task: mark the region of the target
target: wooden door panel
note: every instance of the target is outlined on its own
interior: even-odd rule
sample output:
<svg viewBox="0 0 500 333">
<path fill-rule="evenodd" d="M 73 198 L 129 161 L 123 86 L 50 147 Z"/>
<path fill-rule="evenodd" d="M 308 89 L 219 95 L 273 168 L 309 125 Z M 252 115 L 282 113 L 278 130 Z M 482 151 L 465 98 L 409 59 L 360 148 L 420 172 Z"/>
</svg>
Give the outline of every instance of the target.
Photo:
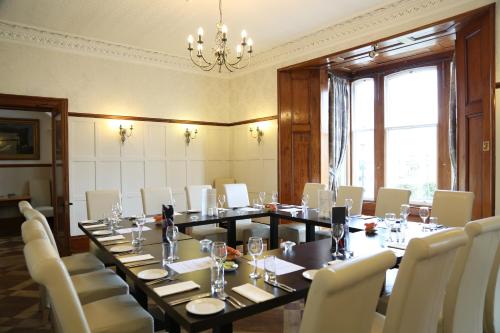
<svg viewBox="0 0 500 333">
<path fill-rule="evenodd" d="M 294 133 L 293 137 L 292 152 L 292 159 L 293 177 L 292 181 L 294 190 L 292 194 L 292 202 L 297 203 L 301 202 L 301 195 L 303 190 L 304 184 L 308 182 L 311 177 L 311 173 L 309 156 L 311 155 L 310 147 L 311 147 L 310 137 L 310 133 Z"/>
<path fill-rule="evenodd" d="M 299 124 L 310 124 L 309 101 L 309 83 L 308 79 L 306 80 L 301 79 L 299 80 L 292 80 L 292 92 L 293 90 L 292 99 L 292 124 L 296 125 Z"/>
<path fill-rule="evenodd" d="M 475 200 L 473 210 L 472 218 L 477 219 L 481 217 L 482 187 L 482 177 L 480 176 L 482 172 L 482 150 L 477 148 L 481 146 L 483 134 L 483 120 L 481 114 L 466 118 L 467 127 L 468 145 L 467 149 L 469 158 L 469 161 L 474 161 L 473 163 L 469 163 L 467 178 L 467 184 L 468 190 L 475 193 Z"/>
<path fill-rule="evenodd" d="M 465 59 L 466 63 L 466 71 L 467 79 L 464 83 L 466 86 L 466 103 L 469 104 L 476 102 L 482 103 L 483 98 L 482 85 L 476 83 L 481 81 L 481 71 L 477 69 L 481 68 L 481 58 L 480 54 L 481 50 L 481 37 L 480 30 L 473 29 L 475 30 L 468 36 L 464 36 L 465 42 L 465 49 L 466 55 Z"/>
</svg>

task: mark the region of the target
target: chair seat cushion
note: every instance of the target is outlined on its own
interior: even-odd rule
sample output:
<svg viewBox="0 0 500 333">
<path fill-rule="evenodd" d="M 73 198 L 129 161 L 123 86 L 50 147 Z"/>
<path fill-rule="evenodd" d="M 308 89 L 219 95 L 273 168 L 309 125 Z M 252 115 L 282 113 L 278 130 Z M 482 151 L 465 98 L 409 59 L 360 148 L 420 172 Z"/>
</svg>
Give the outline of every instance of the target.
<svg viewBox="0 0 500 333">
<path fill-rule="evenodd" d="M 306 240 L 305 230 L 306 230 L 305 224 L 296 222 L 292 223 L 278 225 L 278 237 L 286 241 L 292 241 L 298 244 L 305 242 Z"/>
<path fill-rule="evenodd" d="M 236 237 L 237 241 L 240 241 L 246 243 L 249 237 L 260 237 L 264 239 L 269 239 L 269 226 L 259 223 L 254 223 L 249 220 L 240 220 L 236 221 Z"/>
<path fill-rule="evenodd" d="M 375 314 L 372 326 L 371 333 L 382 333 L 384 328 L 385 320 L 385 316 L 382 315 L 378 313 L 375 313 Z"/>
<path fill-rule="evenodd" d="M 41 206 L 37 207 L 34 207 L 34 209 L 38 211 L 43 215 L 46 217 L 53 217 L 54 215 L 54 210 L 52 206 Z"/>
<path fill-rule="evenodd" d="M 71 276 L 74 285 L 82 305 L 109 297 L 128 294 L 129 289 L 128 284 L 110 269 L 106 269 L 97 271 L 81 274 Z"/>
<path fill-rule="evenodd" d="M 95 243 L 91 242 L 90 241 L 89 252 L 92 254 L 106 266 L 111 266 L 115 264 L 113 259 L 112 256 L 108 253 L 100 249 Z"/>
<path fill-rule="evenodd" d="M 207 238 L 213 241 L 226 241 L 227 229 L 221 228 L 214 225 L 205 225 L 201 226 L 197 226 L 192 228 L 191 234 L 194 238 L 199 240 Z"/>
<path fill-rule="evenodd" d="M 114 333 L 118 332 L 123 333 L 143 333 L 154 332 L 154 328 L 153 317 L 139 305 L 135 299 L 130 295 L 122 295 L 108 298 L 83 305 L 83 311 L 92 333 Z"/>
<path fill-rule="evenodd" d="M 90 272 L 104 269 L 104 264 L 95 256 L 88 252 L 84 252 L 86 253 L 81 253 L 61 258 L 67 269 L 69 274 L 72 275 L 86 273 Z"/>
</svg>

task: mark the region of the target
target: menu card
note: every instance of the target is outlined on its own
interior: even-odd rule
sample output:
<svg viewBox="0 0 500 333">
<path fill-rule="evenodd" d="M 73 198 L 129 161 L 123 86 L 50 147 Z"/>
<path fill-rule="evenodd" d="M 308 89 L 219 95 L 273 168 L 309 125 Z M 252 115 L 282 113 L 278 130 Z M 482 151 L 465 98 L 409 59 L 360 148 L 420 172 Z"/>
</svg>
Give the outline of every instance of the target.
<svg viewBox="0 0 500 333">
<path fill-rule="evenodd" d="M 180 274 L 183 274 L 199 270 L 207 269 L 211 267 L 212 265 L 212 259 L 209 257 L 202 257 L 204 258 L 199 258 L 190 260 L 182 261 L 174 263 L 168 264 L 167 266 L 175 271 Z"/>
</svg>

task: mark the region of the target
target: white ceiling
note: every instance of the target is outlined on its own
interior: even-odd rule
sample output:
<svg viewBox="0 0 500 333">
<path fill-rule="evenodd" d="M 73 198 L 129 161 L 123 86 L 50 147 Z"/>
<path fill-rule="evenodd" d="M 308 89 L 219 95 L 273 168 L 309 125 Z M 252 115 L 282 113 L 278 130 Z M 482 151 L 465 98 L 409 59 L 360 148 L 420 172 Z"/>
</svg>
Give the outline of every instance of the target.
<svg viewBox="0 0 500 333">
<path fill-rule="evenodd" d="M 82 36 L 186 57 L 186 37 L 190 34 L 195 34 L 199 25 L 205 29 L 205 37 L 208 48 L 215 32 L 215 24 L 218 18 L 218 0 L 0 0 L 0 19 Z M 254 41 L 256 53 L 264 51 L 380 6 L 393 0 L 223 0 L 223 9 L 224 21 L 229 29 L 229 43 L 234 46 L 239 40 L 240 31 L 245 28 Z"/>
</svg>

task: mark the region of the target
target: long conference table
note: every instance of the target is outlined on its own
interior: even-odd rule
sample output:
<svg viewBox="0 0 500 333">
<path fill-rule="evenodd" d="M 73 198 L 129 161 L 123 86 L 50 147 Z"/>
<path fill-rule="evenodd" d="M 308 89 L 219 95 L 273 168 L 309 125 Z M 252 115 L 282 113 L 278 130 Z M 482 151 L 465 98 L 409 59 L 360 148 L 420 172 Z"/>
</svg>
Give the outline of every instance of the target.
<svg viewBox="0 0 500 333">
<path fill-rule="evenodd" d="M 238 220 L 269 217 L 270 237 L 270 249 L 262 255 L 275 255 L 279 258 L 303 267 L 301 270 L 278 276 L 278 281 L 296 289 L 294 292 L 287 292 L 264 283 L 263 278 L 253 280 L 248 277 L 253 268 L 247 256 L 242 256 L 236 260 L 240 267 L 235 271 L 225 273 L 225 292 L 246 305 L 241 308 L 235 308 L 227 302 L 224 310 L 214 315 L 201 316 L 188 313 L 185 304 L 173 306 L 168 302 L 178 299 L 210 292 L 210 269 L 198 270 L 182 274 L 178 274 L 168 267 L 162 267 L 162 226 L 154 223 L 145 224 L 150 229 L 143 232 L 144 239 L 139 253 L 152 255 L 156 260 L 150 264 L 137 267 L 122 263 L 119 259 L 119 255 L 113 255 L 109 249 L 117 243 L 99 241 L 92 228 L 79 222 L 79 227 L 95 244 L 112 258 L 120 276 L 129 278 L 134 284 L 134 295 L 140 304 L 147 310 L 149 298 L 163 311 L 166 331 L 179 333 L 181 327 L 190 333 L 211 329 L 215 332 L 232 332 L 232 322 L 253 315 L 305 298 L 312 283 L 301 275 L 305 270 L 322 268 L 332 260 L 332 239 L 315 240 L 315 226 L 330 227 L 330 220 L 319 218 L 317 211 L 310 209 L 304 213 L 300 212 L 293 216 L 290 212 L 240 209 L 226 211 L 223 216 L 211 217 L 194 214 L 182 213 L 174 217 L 175 224 L 182 231 L 189 227 L 223 222 L 227 227 L 227 244 L 233 248 L 236 244 L 236 230 Z M 362 231 L 367 217 L 350 218 L 350 247 L 355 257 L 373 254 L 383 250 L 384 246 L 377 234 L 369 235 Z M 306 243 L 296 245 L 288 252 L 278 249 L 278 225 L 280 219 L 304 223 L 306 227 Z M 201 249 L 199 241 L 184 233 L 180 233 L 177 251 L 180 261 L 206 257 L 210 253 Z M 262 302 L 256 303 L 231 290 L 246 283 L 252 284 L 272 294 L 275 298 Z M 199 289 L 163 297 L 159 296 L 154 288 L 184 281 L 192 281 L 200 285 Z M 165 268 L 175 280 L 149 285 L 137 275 L 140 271 L 153 268 Z M 120 228 L 130 228 L 135 226 L 131 220 L 123 219 L 120 224 Z M 399 261 L 405 251 L 393 249 Z M 131 233 L 124 233 L 124 241 L 131 242 Z"/>
</svg>

